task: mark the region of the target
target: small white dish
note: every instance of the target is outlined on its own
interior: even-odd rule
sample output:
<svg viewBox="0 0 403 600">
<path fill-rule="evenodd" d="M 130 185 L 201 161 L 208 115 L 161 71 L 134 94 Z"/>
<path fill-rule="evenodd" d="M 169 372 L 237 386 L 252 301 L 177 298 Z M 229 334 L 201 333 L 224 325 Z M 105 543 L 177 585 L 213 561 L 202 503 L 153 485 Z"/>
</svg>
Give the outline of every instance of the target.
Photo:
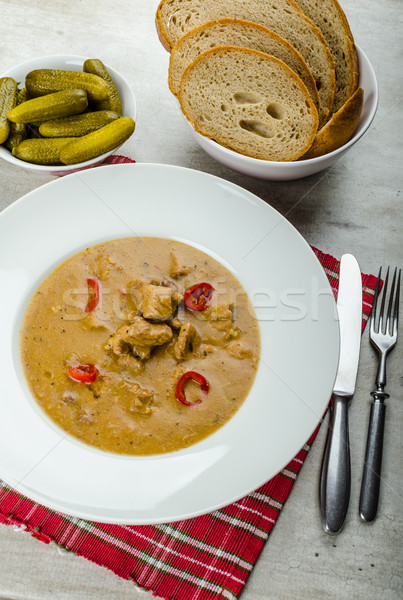
<svg viewBox="0 0 403 600">
<path fill-rule="evenodd" d="M 313 159 L 285 162 L 267 161 L 246 156 L 221 146 L 215 141 L 196 132 L 190 122 L 185 119 L 197 143 L 213 158 L 227 167 L 244 174 L 261 179 L 277 181 L 298 179 L 312 175 L 331 166 L 340 158 L 361 138 L 371 125 L 378 106 L 378 86 L 376 76 L 370 61 L 361 49 L 357 45 L 357 50 L 360 72 L 358 86 L 364 89 L 364 102 L 359 124 L 352 138 L 343 146 L 330 153 Z"/>
<path fill-rule="evenodd" d="M 44 68 L 49 69 L 56 69 L 78 71 L 82 71 L 84 61 L 90 57 L 86 57 L 74 55 L 54 55 L 34 58 L 13 67 L 2 73 L 1 78 L 6 76 L 14 78 L 20 84 L 19 87 L 23 87 L 26 75 L 32 70 Z M 55 176 L 60 176 L 75 172 L 101 163 L 106 158 L 118 150 L 119 146 L 108 152 L 87 161 L 71 165 L 39 165 L 27 162 L 14 157 L 10 151 L 5 147 L 0 144 L 0 157 L 23 168 L 48 173 Z M 134 94 L 128 82 L 114 69 L 108 65 L 105 65 L 109 72 L 118 90 L 122 105 L 122 115 L 131 117 L 136 121 L 137 106 Z"/>
<path fill-rule="evenodd" d="M 285 218 L 255 195 L 229 182 L 201 172 L 172 166 L 147 164 L 123 164 L 96 168 L 57 179 L 27 194 L 0 214 L 0 276 L 3 292 L 0 297 L 0 478 L 32 499 L 60 511 L 96 521 L 125 524 L 141 524 L 174 521 L 209 512 L 237 500 L 262 485 L 287 465 L 309 438 L 322 417 L 330 397 L 338 365 L 339 337 L 334 298 L 327 277 L 310 247 Z M 87 247 L 103 241 L 128 236 L 154 236 L 178 240 L 197 247 L 225 265 L 240 281 L 255 307 L 261 335 L 261 357 L 256 378 L 248 397 L 231 420 L 209 437 L 185 449 L 167 454 L 141 457 L 117 455 L 92 448 L 65 433 L 46 416 L 32 396 L 24 378 L 19 353 L 19 336 L 22 318 L 29 301 L 41 281 L 64 260 Z"/>
</svg>

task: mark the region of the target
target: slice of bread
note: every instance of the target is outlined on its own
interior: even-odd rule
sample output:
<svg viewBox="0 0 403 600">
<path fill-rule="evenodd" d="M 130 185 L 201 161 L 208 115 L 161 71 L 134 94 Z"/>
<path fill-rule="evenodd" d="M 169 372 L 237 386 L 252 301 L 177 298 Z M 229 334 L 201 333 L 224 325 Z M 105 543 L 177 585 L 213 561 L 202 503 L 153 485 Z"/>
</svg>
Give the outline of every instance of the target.
<svg viewBox="0 0 403 600">
<path fill-rule="evenodd" d="M 275 161 L 292 161 L 305 153 L 312 143 L 318 126 L 318 114 L 307 89 L 298 76 L 283 61 L 259 51 L 242 47 L 220 46 L 202 53 L 187 67 L 181 81 L 179 99 L 183 113 L 198 132 L 213 139 L 220 144 L 242 154 L 261 159 Z"/>
<path fill-rule="evenodd" d="M 358 125 L 363 105 L 363 88 L 358 88 L 350 98 L 346 102 L 338 112 L 334 113 L 332 117 L 316 135 L 312 145 L 306 154 L 302 156 L 301 160 L 315 158 L 331 152 L 348 142 L 354 133 Z"/>
<path fill-rule="evenodd" d="M 358 59 L 353 37 L 346 17 L 340 5 L 337 0 L 295 0 L 303 11 L 314 23 L 321 31 L 333 56 L 335 63 L 336 84 L 334 102 L 332 112 L 338 111 L 357 88 L 358 78 Z"/>
<path fill-rule="evenodd" d="M 248 21 L 225 18 L 218 20 L 210 21 L 190 31 L 179 40 L 172 50 L 170 58 L 168 77 L 168 82 L 170 89 L 174 95 L 178 96 L 181 79 L 186 68 L 199 54 L 215 46 L 238 46 L 250 48 L 261 51 L 274 56 L 286 63 L 301 79 L 306 86 L 318 111 L 320 104 L 319 97 L 312 74 L 302 57 L 288 42 L 272 31 L 263 26 Z"/>
<path fill-rule="evenodd" d="M 171 49 L 182 36 L 192 29 L 208 21 L 226 17 L 251 21 L 262 25 L 273 31 L 288 41 L 302 56 L 313 74 L 320 99 L 320 122 L 324 123 L 327 119 L 333 103 L 335 84 L 334 62 L 323 36 L 317 27 L 305 15 L 293 0 L 161 0 L 155 17 L 160 38 L 164 45 Z"/>
</svg>

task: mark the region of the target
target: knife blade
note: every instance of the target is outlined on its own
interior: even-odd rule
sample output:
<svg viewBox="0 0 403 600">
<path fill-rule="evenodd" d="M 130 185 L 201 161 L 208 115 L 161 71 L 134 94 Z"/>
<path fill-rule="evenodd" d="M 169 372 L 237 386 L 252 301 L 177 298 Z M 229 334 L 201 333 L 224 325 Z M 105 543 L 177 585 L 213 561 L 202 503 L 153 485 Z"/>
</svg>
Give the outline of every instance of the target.
<svg viewBox="0 0 403 600">
<path fill-rule="evenodd" d="M 359 360 L 361 336 L 362 310 L 362 282 L 360 268 L 356 259 L 350 254 L 344 254 L 341 259 L 337 308 L 340 336 L 340 351 L 337 375 L 335 380 L 330 408 L 330 417 L 320 476 L 319 496 L 322 524 L 325 532 L 329 534 L 336 534 L 341 531 L 347 513 L 350 496 L 351 482 L 349 433 L 348 422 L 348 405 L 354 394 Z"/>
</svg>

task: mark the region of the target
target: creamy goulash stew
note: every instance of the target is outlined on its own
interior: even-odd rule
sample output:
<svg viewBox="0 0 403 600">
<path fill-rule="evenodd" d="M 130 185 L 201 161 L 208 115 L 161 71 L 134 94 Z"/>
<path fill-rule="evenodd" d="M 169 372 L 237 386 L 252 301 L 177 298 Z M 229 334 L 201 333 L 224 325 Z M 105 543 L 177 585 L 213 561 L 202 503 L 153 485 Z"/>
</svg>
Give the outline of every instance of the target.
<svg viewBox="0 0 403 600">
<path fill-rule="evenodd" d="M 67 260 L 43 282 L 28 305 L 21 331 L 21 354 L 24 371 L 34 396 L 44 411 L 65 431 L 84 442 L 104 450 L 123 454 L 144 455 L 174 451 L 188 446 L 212 433 L 232 417 L 248 394 L 254 379 L 259 358 L 260 344 L 258 327 L 253 309 L 244 290 L 234 276 L 222 265 L 197 249 L 181 243 L 157 238 L 124 238 L 91 247 Z"/>
</svg>

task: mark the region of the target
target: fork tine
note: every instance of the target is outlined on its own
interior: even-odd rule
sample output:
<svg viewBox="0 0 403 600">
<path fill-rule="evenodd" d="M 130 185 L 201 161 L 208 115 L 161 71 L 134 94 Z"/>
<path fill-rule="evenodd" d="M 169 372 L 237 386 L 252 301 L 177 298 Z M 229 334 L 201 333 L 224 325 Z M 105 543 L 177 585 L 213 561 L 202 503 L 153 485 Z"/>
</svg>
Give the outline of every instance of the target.
<svg viewBox="0 0 403 600">
<path fill-rule="evenodd" d="M 398 327 L 399 308 L 400 292 L 401 268 L 400 270 L 399 268 L 399 273 L 397 283 L 395 301 L 393 319 L 393 325 L 392 323 L 393 331 L 393 335 L 397 335 Z"/>
<path fill-rule="evenodd" d="M 380 311 L 379 321 L 379 325 L 378 330 L 380 333 L 384 333 L 383 322 L 384 317 L 385 301 L 387 293 L 389 274 L 389 267 L 388 267 L 385 279 L 384 284 L 382 299 Z"/>
<path fill-rule="evenodd" d="M 388 306 L 386 322 L 386 333 L 392 335 L 391 324 L 391 319 L 394 299 L 394 295 L 396 279 L 397 271 L 397 267 L 395 267 L 395 268 L 392 281 Z"/>
<path fill-rule="evenodd" d="M 375 332 L 376 313 L 379 291 L 382 269 L 382 267 L 380 267 L 379 273 L 376 285 L 374 296 L 373 304 L 371 313 L 370 326 L 370 335 L 374 334 Z"/>
</svg>

